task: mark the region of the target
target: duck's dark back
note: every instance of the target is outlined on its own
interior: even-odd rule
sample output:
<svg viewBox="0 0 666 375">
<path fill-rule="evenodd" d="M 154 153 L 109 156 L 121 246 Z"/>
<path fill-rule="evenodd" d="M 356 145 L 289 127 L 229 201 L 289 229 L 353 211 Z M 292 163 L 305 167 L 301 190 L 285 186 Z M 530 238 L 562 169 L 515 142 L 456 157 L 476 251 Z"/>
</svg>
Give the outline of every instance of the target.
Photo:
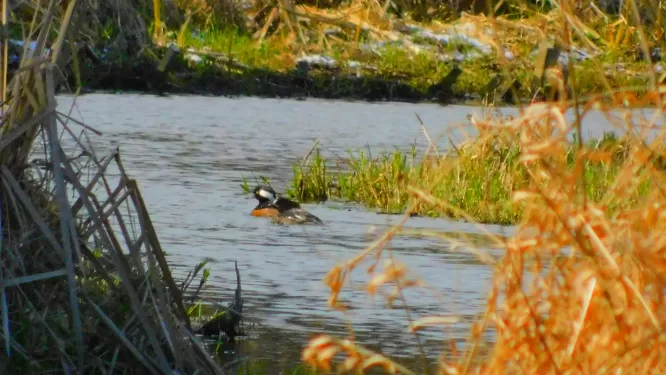
<svg viewBox="0 0 666 375">
<path fill-rule="evenodd" d="M 284 212 L 291 209 L 296 208 L 300 208 L 300 204 L 298 203 L 285 198 L 279 197 L 273 202 L 280 212 Z"/>
</svg>

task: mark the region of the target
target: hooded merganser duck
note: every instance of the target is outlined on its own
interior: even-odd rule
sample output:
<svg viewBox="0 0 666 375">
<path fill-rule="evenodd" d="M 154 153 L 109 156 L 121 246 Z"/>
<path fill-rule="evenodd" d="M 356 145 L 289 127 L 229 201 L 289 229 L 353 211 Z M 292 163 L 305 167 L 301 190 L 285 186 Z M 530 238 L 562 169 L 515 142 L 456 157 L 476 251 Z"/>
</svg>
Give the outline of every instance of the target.
<svg viewBox="0 0 666 375">
<path fill-rule="evenodd" d="M 252 211 L 250 215 L 260 217 L 277 217 L 280 213 L 276 205 L 272 202 L 276 200 L 276 194 L 272 188 L 268 186 L 261 185 L 254 188 L 253 194 L 259 203 Z"/>
<path fill-rule="evenodd" d="M 293 201 L 282 197 L 278 197 L 276 192 L 269 186 L 263 185 L 258 185 L 253 191 L 255 198 L 260 202 L 251 213 L 254 216 L 273 217 L 275 221 L 281 224 L 323 224 L 323 222 L 316 216 L 302 209 L 299 203 Z"/>
</svg>

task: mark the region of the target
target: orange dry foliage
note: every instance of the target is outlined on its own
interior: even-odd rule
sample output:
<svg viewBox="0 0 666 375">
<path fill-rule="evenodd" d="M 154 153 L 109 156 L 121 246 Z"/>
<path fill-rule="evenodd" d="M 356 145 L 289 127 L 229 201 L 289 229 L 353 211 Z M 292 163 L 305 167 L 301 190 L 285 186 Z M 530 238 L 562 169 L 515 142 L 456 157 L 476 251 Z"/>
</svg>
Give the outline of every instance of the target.
<svg viewBox="0 0 666 375">
<path fill-rule="evenodd" d="M 528 171 L 531 181 L 527 189 L 514 192 L 514 199 L 525 205 L 523 220 L 510 239 L 495 238 L 504 250 L 504 256 L 495 262 L 492 290 L 488 296 L 485 317 L 474 325 L 470 352 L 449 360 L 442 359 L 439 368 L 440 374 L 652 374 L 666 372 L 666 333 L 666 243 L 666 172 L 652 161 L 663 154 L 666 131 L 654 126 L 654 120 L 666 122 L 661 93 L 644 97 L 653 99 L 658 108 L 656 118 L 642 120 L 641 124 L 626 123 L 626 146 L 617 179 L 599 203 L 593 204 L 584 197 L 581 177 L 587 162 L 608 162 L 613 157 L 611 153 L 581 145 L 572 169 L 566 150 L 571 147 L 569 135 L 576 131 L 576 125 L 566 120 L 564 114 L 570 107 L 564 103 L 531 105 L 517 117 L 471 121 L 480 129 L 481 138 L 497 136 L 518 144 L 523 151 L 520 160 Z M 408 216 L 408 211 L 402 222 L 352 260 L 331 270 L 326 281 L 331 290 L 331 305 L 335 307 L 347 274 L 365 258 L 374 256 L 377 262 L 367 271 L 373 275 L 382 256 L 382 249 L 400 230 Z M 328 368 L 336 352 L 344 351 L 355 365 L 368 359 L 357 354 L 358 348 L 349 340 L 341 341 L 325 336 L 313 340 L 303 353 L 305 361 L 321 368 Z M 419 282 L 408 279 L 404 268 L 391 258 L 380 273 L 372 277 L 367 287 L 371 296 L 379 284 L 393 284 L 398 288 L 420 286 Z M 497 336 L 488 355 L 474 369 L 470 364 L 475 340 L 479 340 L 483 331 L 493 329 Z M 427 324 L 449 324 L 453 318 L 433 317 L 410 324 L 412 330 Z M 437 202 L 427 190 L 414 189 L 414 206 L 421 201 Z M 656 129 L 657 135 L 647 140 L 635 131 L 636 126 Z M 651 181 L 651 190 L 645 195 L 636 194 L 638 183 L 647 179 Z M 627 200 L 638 201 L 632 207 L 610 213 L 608 206 L 622 207 Z M 390 373 L 409 371 L 386 363 L 382 356 L 382 367 Z M 601 107 L 599 102 L 585 104 L 584 108 Z M 345 361 L 344 369 L 358 369 Z"/>
<path fill-rule="evenodd" d="M 349 340 L 339 340 L 326 335 L 321 335 L 309 341 L 310 342 L 303 352 L 303 360 L 307 363 L 324 370 L 329 371 L 332 369 L 331 362 L 336 355 L 341 354 L 346 357 L 337 367 L 338 372 L 364 371 L 374 367 L 381 368 L 390 374 L 412 374 L 409 370 L 378 354 L 374 353 L 359 346 Z"/>
</svg>

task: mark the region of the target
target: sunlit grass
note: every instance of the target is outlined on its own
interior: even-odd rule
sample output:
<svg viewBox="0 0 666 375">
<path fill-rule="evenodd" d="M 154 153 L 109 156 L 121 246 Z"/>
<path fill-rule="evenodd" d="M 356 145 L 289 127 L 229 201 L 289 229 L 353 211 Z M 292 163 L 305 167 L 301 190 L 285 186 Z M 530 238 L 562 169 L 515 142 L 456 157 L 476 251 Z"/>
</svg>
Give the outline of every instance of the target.
<svg viewBox="0 0 666 375">
<path fill-rule="evenodd" d="M 209 29 L 202 31 L 198 31 L 186 30 L 182 35 L 185 46 L 194 48 L 198 50 L 208 50 L 214 52 L 226 54 L 228 58 L 255 68 L 261 68 L 272 69 L 278 71 L 284 70 L 288 65 L 283 60 L 282 56 L 285 52 L 285 48 L 281 48 L 276 43 L 268 42 L 261 42 L 253 39 L 252 36 L 242 32 L 235 28 L 230 27 L 223 29 Z"/>
<path fill-rule="evenodd" d="M 522 217 L 523 207 L 512 200 L 512 192 L 531 186 L 530 170 L 519 161 L 525 152 L 513 138 L 511 131 L 497 128 L 480 140 L 467 142 L 439 156 L 419 154 L 415 147 L 408 153 L 398 150 L 371 157 L 363 150 L 349 152 L 344 164 L 325 159 L 317 148 L 306 163 L 294 165 L 294 177 L 289 193 L 301 201 L 320 201 L 331 198 L 360 203 L 368 207 L 387 213 L 404 213 L 407 208 L 416 203 L 411 212 L 426 216 L 447 216 L 459 219 L 462 211 L 476 221 L 484 223 L 515 224 Z M 630 145 L 628 140 L 617 139 L 614 134 L 610 133 L 599 140 L 588 140 L 587 146 L 590 150 L 611 152 L 615 156 L 609 160 L 589 161 L 585 162 L 584 187 L 585 195 L 591 202 L 600 202 L 611 187 L 625 161 L 622 154 Z M 429 188 L 434 197 L 445 202 L 448 208 L 424 202 L 416 202 L 410 188 Z M 576 167 L 577 151 L 574 144 L 569 144 L 562 150 L 567 160 L 566 169 L 571 170 Z M 636 197 L 644 197 L 652 186 L 650 178 L 645 177 L 637 184 Z M 629 207 L 637 201 L 633 200 L 620 204 L 614 203 L 609 206 L 610 212 Z"/>
<path fill-rule="evenodd" d="M 495 19 L 471 15 L 446 21 L 471 25 L 478 30 L 492 28 L 493 32 L 477 39 L 487 42 L 489 38 L 502 41 L 493 45 L 492 52 L 481 52 L 471 45 L 460 42 L 438 43 L 416 36 L 408 42 L 418 44 L 417 49 L 405 45 L 380 47 L 374 44 L 382 38 L 365 30 L 357 34 L 346 27 L 334 37 L 322 34 L 327 27 L 318 22 L 301 22 L 299 27 L 304 38 L 298 37 L 291 28 L 273 25 L 276 31 L 265 34 L 239 26 L 228 25 L 221 27 L 189 25 L 185 31 L 178 29 L 178 40 L 198 50 L 225 54 L 226 58 L 253 68 L 264 69 L 274 72 L 291 73 L 295 71 L 297 57 L 309 54 L 320 54 L 332 57 L 337 61 L 337 69 L 309 72 L 314 77 L 350 77 L 362 72 L 362 76 L 397 81 L 410 86 L 422 94 L 424 99 L 432 99 L 439 96 L 445 99 L 497 102 L 518 100 L 526 102 L 541 95 L 544 88 L 534 82 L 535 55 L 539 43 L 546 35 L 550 44 L 565 47 L 558 39 L 563 30 L 559 11 L 540 7 L 525 7 L 522 1 L 508 1 Z M 572 26 L 574 55 L 581 53 L 587 57 L 582 61 L 574 61 L 577 92 L 582 96 L 595 93 L 601 90 L 625 87 L 645 87 L 649 81 L 647 74 L 649 65 L 642 57 L 643 51 L 638 46 L 639 35 L 636 27 L 630 26 L 630 14 L 604 15 L 586 10 Z M 384 14 L 373 14 L 381 10 L 370 4 L 358 4 L 339 4 L 339 9 L 330 11 L 348 18 L 351 23 L 358 22 L 358 6 L 369 12 L 364 21 L 379 29 L 385 29 L 387 24 Z M 438 85 L 456 67 L 463 71 L 455 84 L 438 93 Z M 650 24 L 648 44 L 650 48 L 663 45 L 660 36 L 661 25 Z M 441 21 L 417 22 L 408 18 L 404 22 L 427 28 L 441 29 Z M 325 11 L 299 4 L 305 21 L 310 13 L 321 16 Z M 512 81 L 516 81 L 516 98 L 499 96 Z M 455 55 L 469 53 L 475 56 L 456 61 Z M 506 59 L 500 47 L 514 55 L 510 60 Z M 499 79 L 502 87 L 495 87 L 493 83 Z M 366 48 L 373 45 L 372 52 Z"/>
</svg>

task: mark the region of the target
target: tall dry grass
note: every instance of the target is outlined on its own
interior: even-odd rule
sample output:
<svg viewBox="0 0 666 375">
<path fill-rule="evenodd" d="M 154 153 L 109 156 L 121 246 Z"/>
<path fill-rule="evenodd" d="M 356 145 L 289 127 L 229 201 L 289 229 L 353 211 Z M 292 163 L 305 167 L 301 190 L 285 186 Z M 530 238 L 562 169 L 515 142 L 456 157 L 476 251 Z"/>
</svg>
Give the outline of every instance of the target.
<svg viewBox="0 0 666 375">
<path fill-rule="evenodd" d="M 499 24 L 490 25 L 496 33 L 513 36 L 518 39 L 533 34 L 558 38 L 567 24 L 572 30 L 575 43 L 593 50 L 607 46 L 618 35 L 618 26 L 627 26 L 637 16 L 657 43 L 666 29 L 666 12 L 662 1 L 643 0 L 573 1 L 549 2 L 534 0 L 447 0 L 443 1 L 413 0 L 388 1 L 366 0 L 327 1 L 256 0 L 248 2 L 207 0 L 181 3 L 183 11 L 207 17 L 204 25 L 211 25 L 211 20 L 218 19 L 217 26 L 235 26 L 251 32 L 260 40 L 270 35 L 292 47 L 307 40 L 324 48 L 343 45 L 353 42 L 350 46 L 364 40 L 402 41 L 408 47 L 413 48 L 414 41 L 405 25 L 414 24 L 436 31 L 461 21 L 477 25 L 474 37 L 482 37 L 488 22 Z M 522 44 L 519 39 L 511 43 L 505 37 L 502 44 L 507 48 Z M 334 35 L 329 32 L 332 28 L 340 28 Z M 634 30 L 623 30 L 630 33 Z"/>
<path fill-rule="evenodd" d="M 504 238 L 488 235 L 503 252 L 499 258 L 468 246 L 493 272 L 492 285 L 486 300 L 484 315 L 472 324 L 465 348 L 448 341 L 449 351 L 440 356 L 436 372 L 442 374 L 652 374 L 666 372 L 666 314 L 666 173 L 660 160 L 666 155 L 666 86 L 659 83 L 659 75 L 653 72 L 650 87 L 605 91 L 585 98 L 577 97 L 575 79 L 560 83 L 560 101 L 531 104 L 513 118 L 495 116 L 472 121 L 479 131 L 479 144 L 493 137 L 500 137 L 521 149 L 519 162 L 528 173 L 528 184 L 512 193 L 512 199 L 523 206 L 523 217 L 511 236 Z M 365 260 L 372 262 L 367 290 L 369 296 L 389 287 L 389 300 L 401 300 L 403 289 L 424 287 L 417 270 L 409 270 L 389 248 L 390 240 L 399 235 L 413 208 L 421 202 L 438 206 L 444 211 L 457 210 L 431 193 L 439 182 L 433 181 L 430 186 L 409 187 L 414 200 L 400 224 L 389 230 L 371 246 L 330 270 L 324 281 L 331 291 L 329 304 L 332 308 L 346 309 L 339 301 L 349 274 Z M 389 373 L 415 373 L 390 359 L 365 349 L 353 340 L 322 334 L 310 342 L 303 352 L 303 360 L 318 368 L 362 371 L 378 367 Z M 604 112 L 607 120 L 615 125 L 624 146 L 621 159 L 612 151 L 586 145 L 582 123 L 592 110 Z M 619 173 L 598 202 L 590 202 L 585 193 L 585 172 L 590 163 L 619 163 Z M 565 27 L 555 36 L 567 48 L 581 29 L 572 2 L 564 1 L 558 13 Z M 630 0 L 626 2 L 639 49 L 647 61 L 651 59 L 648 47 L 654 38 L 642 28 L 639 4 Z M 407 319 L 405 328 L 415 332 L 430 326 L 445 326 L 458 320 L 447 314 L 445 305 L 438 315 Z M 627 107 L 653 107 L 649 116 L 638 115 Z M 493 333 L 490 351 L 480 354 L 488 333 Z M 650 180 L 648 194 L 638 194 L 638 184 Z M 572 121 L 565 118 L 566 111 L 574 112 Z M 578 149 L 575 154 L 568 152 L 572 147 Z M 563 88 L 569 84 L 571 95 Z M 576 69 L 570 62 L 569 73 Z M 575 167 L 569 168 L 571 156 Z"/>
<path fill-rule="evenodd" d="M 616 179 L 599 203 L 587 202 L 580 186 L 587 163 L 610 162 L 614 153 L 583 145 L 575 157 L 576 168 L 568 168 L 567 151 L 577 124 L 565 120 L 563 114 L 570 104 L 533 104 L 515 119 L 498 118 L 476 121 L 484 137 L 510 137 L 523 151 L 519 160 L 528 171 L 530 183 L 528 188 L 513 192 L 513 199 L 524 204 L 523 220 L 509 239 L 494 237 L 495 244 L 505 250 L 501 259 L 473 250 L 494 273 L 484 318 L 474 323 L 467 348 L 441 358 L 438 373 L 449 374 L 475 373 L 484 374 L 597 374 L 608 373 L 653 374 L 658 369 L 666 370 L 666 336 L 663 332 L 666 304 L 666 171 L 654 161 L 666 153 L 663 105 L 652 118 L 626 120 L 625 156 Z M 423 286 L 415 270 L 410 271 L 387 248 L 390 241 L 402 231 L 400 224 L 387 232 L 384 237 L 352 259 L 333 268 L 325 279 L 331 291 L 330 307 L 345 309 L 338 304 L 338 297 L 344 290 L 346 276 L 364 260 L 376 259 L 368 271 L 373 276 L 367 286 L 368 295 L 375 294 L 383 285 L 395 289 L 391 298 L 401 299 L 400 289 Z M 342 352 L 347 358 L 339 365 L 348 370 L 382 365 L 389 373 L 410 373 L 390 360 L 364 350 L 349 341 L 321 335 L 304 350 L 304 360 L 320 368 L 328 368 L 332 359 Z M 443 211 L 452 209 L 449 204 L 434 197 L 427 188 L 412 187 L 413 207 L 421 202 L 439 206 Z M 479 359 L 475 350 L 487 330 L 494 332 L 496 338 L 488 357 Z M 455 317 L 443 315 L 410 322 L 410 329 L 455 322 Z M 642 198 L 637 192 L 638 182 L 651 179 L 650 192 Z M 631 209 L 620 209 L 609 215 L 609 205 L 621 206 L 629 200 L 636 200 Z M 634 133 L 634 128 L 642 129 L 641 134 Z M 648 138 L 646 128 L 654 132 Z"/>
</svg>

